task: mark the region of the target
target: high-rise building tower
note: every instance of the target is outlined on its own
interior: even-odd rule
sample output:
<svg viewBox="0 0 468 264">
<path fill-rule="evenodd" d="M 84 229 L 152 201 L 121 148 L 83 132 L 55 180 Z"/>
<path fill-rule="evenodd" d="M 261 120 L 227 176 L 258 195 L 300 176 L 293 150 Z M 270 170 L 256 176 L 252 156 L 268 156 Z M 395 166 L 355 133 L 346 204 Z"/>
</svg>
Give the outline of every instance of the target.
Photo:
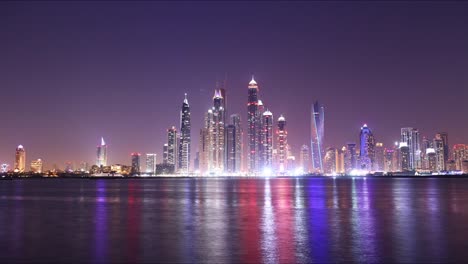
<svg viewBox="0 0 468 264">
<path fill-rule="evenodd" d="M 101 140 L 101 144 L 98 146 L 97 147 L 97 166 L 102 167 L 107 166 L 107 146 L 102 136 Z"/>
<path fill-rule="evenodd" d="M 235 170 L 236 154 L 235 140 L 236 142 L 236 130 L 234 125 L 232 124 L 228 124 L 225 129 L 226 135 L 226 148 L 227 152 L 226 161 L 226 171 L 232 174 Z"/>
<path fill-rule="evenodd" d="M 156 157 L 157 155 L 153 153 L 147 153 L 146 156 L 146 173 L 153 174 L 155 174 L 156 170 L 156 166 L 157 162 Z"/>
<path fill-rule="evenodd" d="M 436 160 L 436 170 L 438 171 L 442 171 L 446 170 L 445 150 L 444 141 L 444 140 L 441 134 L 439 132 L 434 139 L 433 144 L 435 152 Z"/>
<path fill-rule="evenodd" d="M 173 126 L 167 130 L 168 139 L 167 148 L 167 164 L 174 165 L 174 168 L 177 168 L 177 160 L 178 162 L 177 153 L 178 148 L 177 145 L 178 144 L 177 129 Z"/>
<path fill-rule="evenodd" d="M 31 165 L 30 166 L 31 172 L 36 173 L 42 173 L 43 169 L 43 161 L 40 159 L 35 160 L 31 161 Z"/>
<path fill-rule="evenodd" d="M 252 79 L 249 83 L 248 88 L 248 120 L 247 118 L 248 126 L 248 171 L 252 173 L 257 172 L 258 158 L 258 150 L 259 146 L 258 137 L 258 109 L 258 87 L 257 83 L 252 75 Z"/>
<path fill-rule="evenodd" d="M 346 149 L 346 147 L 341 148 L 343 149 L 338 149 L 337 147 L 335 155 L 336 161 L 336 173 L 344 173 L 345 171 L 344 160 L 344 156 Z"/>
<path fill-rule="evenodd" d="M 395 169 L 394 158 L 395 154 L 395 150 L 393 149 L 389 149 L 385 148 L 384 153 L 384 171 L 389 172 L 393 172 L 398 171 Z"/>
<path fill-rule="evenodd" d="M 179 155 L 179 171 L 183 173 L 188 173 L 190 169 L 190 163 L 191 141 L 191 127 L 190 108 L 187 97 L 187 94 L 185 94 L 185 98 L 182 105 L 180 116 L 181 121 L 180 130 Z"/>
<path fill-rule="evenodd" d="M 132 153 L 131 156 L 131 174 L 134 175 L 139 175 L 140 173 L 140 158 L 141 154 L 139 153 Z"/>
<path fill-rule="evenodd" d="M 344 155 L 345 169 L 345 173 L 347 173 L 349 174 L 350 172 L 358 167 L 357 164 L 357 158 L 356 147 L 356 143 L 348 143 L 346 146 L 346 150 Z"/>
<path fill-rule="evenodd" d="M 16 149 L 15 156 L 14 172 L 25 172 L 26 158 L 26 153 L 24 147 L 21 145 L 19 145 Z"/>
<path fill-rule="evenodd" d="M 463 162 L 464 160 L 468 160 L 468 146 L 467 146 L 464 144 L 455 144 L 453 147 L 453 158 L 455 162 L 456 171 L 457 170 L 463 171 Z"/>
<path fill-rule="evenodd" d="M 310 168 L 309 163 L 310 165 L 310 156 L 309 147 L 305 144 L 301 146 L 299 159 L 300 161 L 300 167 L 302 167 L 303 171 L 307 173 L 308 171 L 309 173 Z"/>
<path fill-rule="evenodd" d="M 409 149 L 409 170 L 414 170 L 423 168 L 422 167 L 421 156 L 420 137 L 419 130 L 409 127 L 406 128 L 401 128 L 401 142 L 406 142 L 407 145 Z"/>
<path fill-rule="evenodd" d="M 241 124 L 241 118 L 239 114 L 235 114 L 231 115 L 231 124 L 233 124 L 235 128 L 235 157 L 234 172 L 241 172 L 242 168 L 243 158 L 243 132 Z"/>
<path fill-rule="evenodd" d="M 437 155 L 435 149 L 431 147 L 426 149 L 426 156 L 425 154 L 427 161 L 427 169 L 431 171 L 437 171 Z"/>
<path fill-rule="evenodd" d="M 407 142 L 400 142 L 399 146 L 400 164 L 401 171 L 407 172 L 412 170 L 410 163 L 410 149 Z"/>
<path fill-rule="evenodd" d="M 374 162 L 375 162 L 375 139 L 371 131 L 368 127 L 366 123 L 361 127 L 360 138 L 360 168 L 364 170 L 372 170 Z"/>
<path fill-rule="evenodd" d="M 375 145 L 375 158 L 374 171 L 383 171 L 384 169 L 384 152 L 383 143 L 379 142 L 378 141 Z"/>
<path fill-rule="evenodd" d="M 324 140 L 324 107 L 317 101 L 312 105 L 311 118 L 311 150 L 312 164 L 312 168 L 314 172 L 323 172 L 323 168 L 324 146 L 323 148 Z"/>
<path fill-rule="evenodd" d="M 168 164 L 168 145 L 166 142 L 163 146 L 163 164 Z"/>
<path fill-rule="evenodd" d="M 264 171 L 272 171 L 273 157 L 272 158 L 273 152 L 273 117 L 272 113 L 268 110 L 267 110 L 263 112 L 262 122 L 263 126 L 262 133 L 263 138 L 262 139 L 262 162 L 263 160 L 262 169 Z"/>
<path fill-rule="evenodd" d="M 286 121 L 285 117 L 281 114 L 277 122 L 277 136 L 278 138 L 277 143 L 278 159 L 278 163 L 279 167 L 278 169 L 280 173 L 284 173 L 286 168 L 287 156 L 287 150 L 288 152 L 287 145 L 287 138 Z"/>
<path fill-rule="evenodd" d="M 444 165 L 444 170 L 447 170 L 447 165 L 449 158 L 449 150 L 448 133 L 444 132 L 440 132 L 436 134 L 436 138 L 438 138 L 442 140 L 443 147 Z"/>
<path fill-rule="evenodd" d="M 336 173 L 336 149 L 331 147 L 328 147 L 325 153 L 324 162 L 324 173 L 329 174 Z"/>
<path fill-rule="evenodd" d="M 207 126 L 208 124 L 209 149 L 208 159 L 209 171 L 212 173 L 220 173 L 224 172 L 225 158 L 226 153 L 225 150 L 225 126 L 224 122 L 225 118 L 224 106 L 223 98 L 219 90 L 215 90 L 215 93 L 213 99 L 213 107 L 209 110 L 207 115 L 208 121 Z"/>
</svg>

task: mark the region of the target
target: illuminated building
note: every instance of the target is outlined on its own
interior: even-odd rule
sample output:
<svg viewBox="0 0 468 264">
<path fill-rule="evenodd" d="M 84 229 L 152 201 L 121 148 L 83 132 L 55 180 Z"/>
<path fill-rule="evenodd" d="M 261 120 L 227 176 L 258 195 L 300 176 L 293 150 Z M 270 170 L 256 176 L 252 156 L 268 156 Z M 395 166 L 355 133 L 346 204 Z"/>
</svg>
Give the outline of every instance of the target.
<svg viewBox="0 0 468 264">
<path fill-rule="evenodd" d="M 296 167 L 296 163 L 295 159 L 296 160 L 295 156 L 291 155 L 289 155 L 288 157 L 287 155 L 286 170 L 287 172 L 291 173 L 295 172 Z"/>
<path fill-rule="evenodd" d="M 374 171 L 383 171 L 384 169 L 384 152 L 383 143 L 377 142 L 375 145 L 375 158 Z"/>
<path fill-rule="evenodd" d="M 405 128 L 401 128 L 401 142 L 405 142 L 407 144 L 409 151 L 409 170 L 413 171 L 417 169 L 421 169 L 422 167 L 421 158 L 420 137 L 419 130 L 409 127 Z"/>
<path fill-rule="evenodd" d="M 179 171 L 184 173 L 188 173 L 190 168 L 190 163 L 191 141 L 191 125 L 190 108 L 187 97 L 187 94 L 185 94 L 185 98 L 183 102 L 180 114 L 180 132 L 179 151 L 178 156 L 179 160 L 178 161 Z"/>
<path fill-rule="evenodd" d="M 341 148 L 343 149 L 336 149 L 335 157 L 336 159 L 336 163 L 335 168 L 336 166 L 336 172 L 339 173 L 344 173 L 345 171 L 344 159 L 344 155 L 346 148 L 346 147 Z"/>
<path fill-rule="evenodd" d="M 331 147 L 330 147 L 326 149 L 323 165 L 324 165 L 324 173 L 329 174 L 336 173 L 336 149 Z"/>
<path fill-rule="evenodd" d="M 200 159 L 199 169 L 201 173 L 205 173 L 208 172 L 209 168 L 209 153 L 211 153 L 209 145 L 209 128 L 208 113 L 206 113 L 205 116 L 205 124 L 204 128 L 200 129 L 199 142 L 199 161 Z"/>
<path fill-rule="evenodd" d="M 360 168 L 364 170 L 372 170 L 374 162 L 375 162 L 375 140 L 373 135 L 371 131 L 368 127 L 366 123 L 361 127 L 360 138 Z"/>
<path fill-rule="evenodd" d="M 156 172 L 156 168 L 157 160 L 156 161 L 157 155 L 153 153 L 147 153 L 146 156 L 146 173 L 154 174 Z"/>
<path fill-rule="evenodd" d="M 384 171 L 389 172 L 394 172 L 398 171 L 398 164 L 397 166 L 398 161 L 397 152 L 393 149 L 387 149 L 387 147 L 384 151 L 384 168 L 383 166 Z"/>
<path fill-rule="evenodd" d="M 464 160 L 468 160 L 468 146 L 467 146 L 463 144 L 457 144 L 453 146 L 453 158 L 455 162 L 456 171 L 457 170 L 463 170 L 463 162 Z"/>
<path fill-rule="evenodd" d="M 163 146 L 163 162 L 164 164 L 168 164 L 168 145 L 166 142 Z"/>
<path fill-rule="evenodd" d="M 174 168 L 177 168 L 177 160 L 178 162 L 177 153 L 178 148 L 177 146 L 178 144 L 177 129 L 173 126 L 167 130 L 168 141 L 167 144 L 167 164 L 175 165 L 174 166 Z"/>
<path fill-rule="evenodd" d="M 358 168 L 357 163 L 356 143 L 348 143 L 346 147 L 346 150 L 344 156 L 345 168 L 345 172 L 349 174 L 351 171 Z"/>
<path fill-rule="evenodd" d="M 436 170 L 438 171 L 442 171 L 446 170 L 446 163 L 444 149 L 445 149 L 444 142 L 444 141 L 441 134 L 436 134 L 436 136 L 433 141 L 433 146 L 435 151 L 436 159 Z"/>
<path fill-rule="evenodd" d="M 257 172 L 258 168 L 258 151 L 259 147 L 258 136 L 258 122 L 259 124 L 258 115 L 258 86 L 252 75 L 252 79 L 249 83 L 248 88 L 248 117 L 247 121 L 248 125 L 248 142 L 247 146 L 248 150 L 248 171 L 251 173 Z"/>
<path fill-rule="evenodd" d="M 80 171 L 85 172 L 89 171 L 89 164 L 86 162 L 84 161 L 80 163 Z"/>
<path fill-rule="evenodd" d="M 421 144 L 421 157 L 422 169 L 426 169 L 427 170 L 429 166 L 428 165 L 427 151 L 425 151 L 429 148 L 433 148 L 433 142 L 426 137 L 423 136 Z"/>
<path fill-rule="evenodd" d="M 235 134 L 234 139 L 235 141 L 234 145 L 235 149 L 235 155 L 234 172 L 241 172 L 242 168 L 243 160 L 243 131 L 241 125 L 241 118 L 239 114 L 234 114 L 232 115 L 231 116 L 231 124 L 233 124 L 235 128 Z"/>
<path fill-rule="evenodd" d="M 286 168 L 287 150 L 287 137 L 286 122 L 285 118 L 282 114 L 278 119 L 277 126 L 277 142 L 278 160 L 278 164 L 279 168 L 278 169 L 280 173 L 284 173 Z"/>
<path fill-rule="evenodd" d="M 440 139 L 442 140 L 443 146 L 444 165 L 444 170 L 446 170 L 446 164 L 449 159 L 449 150 L 450 150 L 449 146 L 448 137 L 448 133 L 444 132 L 440 132 L 436 134 L 435 138 Z"/>
<path fill-rule="evenodd" d="M 97 163 L 96 161 L 97 166 L 102 167 L 107 166 L 107 146 L 102 136 L 101 140 L 101 144 L 98 146 L 97 147 Z"/>
<path fill-rule="evenodd" d="M 312 105 L 311 118 L 311 150 L 312 164 L 312 168 L 314 172 L 323 172 L 323 163 L 322 165 L 324 152 L 323 146 L 324 142 L 324 107 L 317 101 Z"/>
<path fill-rule="evenodd" d="M 26 153 L 24 147 L 21 145 L 19 145 L 16 149 L 15 156 L 14 171 L 17 172 L 23 172 L 25 171 L 26 161 Z"/>
<path fill-rule="evenodd" d="M 236 130 L 234 125 L 231 124 L 226 126 L 225 130 L 226 134 L 226 147 L 227 151 L 226 162 L 226 171 L 231 173 L 235 171 L 235 164 L 236 158 L 235 154 L 236 154 L 235 142 Z"/>
<path fill-rule="evenodd" d="M 309 166 L 310 162 L 309 163 L 310 158 L 309 151 L 309 147 L 305 144 L 301 146 L 299 158 L 300 162 L 300 167 L 302 168 L 304 172 L 309 172 L 310 168 Z"/>
<path fill-rule="evenodd" d="M 436 171 L 437 169 L 437 161 L 436 152 L 434 148 L 426 148 L 426 149 L 427 169 L 431 171 Z"/>
<path fill-rule="evenodd" d="M 215 90 L 213 101 L 213 107 L 208 112 L 208 121 L 209 151 L 208 159 L 209 171 L 211 173 L 220 173 L 224 171 L 225 159 L 225 127 L 224 123 L 225 117 L 224 106 L 223 98 L 219 90 Z"/>
<path fill-rule="evenodd" d="M 407 142 L 400 142 L 399 148 L 400 160 L 400 165 L 401 171 L 409 171 L 411 170 L 410 163 L 410 150 L 408 146 Z"/>
<path fill-rule="evenodd" d="M 258 140 L 257 138 L 258 145 L 256 165 L 257 171 L 263 172 L 264 162 L 265 164 L 264 157 L 264 142 L 265 132 L 263 122 L 263 114 L 265 111 L 265 107 L 261 99 L 258 100 L 257 111 L 257 130 L 256 128 Z"/>
<path fill-rule="evenodd" d="M 30 168 L 32 173 L 42 173 L 43 169 L 43 161 L 40 159 L 35 160 L 31 161 L 31 163 Z"/>
<path fill-rule="evenodd" d="M 262 137 L 263 135 L 262 141 L 263 145 L 262 150 L 262 162 L 263 160 L 262 169 L 263 171 L 268 170 L 272 170 L 272 166 L 273 160 L 272 156 L 273 154 L 273 116 L 271 112 L 267 110 L 263 113 L 262 123 L 263 125 Z"/>
<path fill-rule="evenodd" d="M 140 173 L 140 153 L 132 153 L 131 156 L 131 174 L 134 175 L 139 175 Z"/>
</svg>

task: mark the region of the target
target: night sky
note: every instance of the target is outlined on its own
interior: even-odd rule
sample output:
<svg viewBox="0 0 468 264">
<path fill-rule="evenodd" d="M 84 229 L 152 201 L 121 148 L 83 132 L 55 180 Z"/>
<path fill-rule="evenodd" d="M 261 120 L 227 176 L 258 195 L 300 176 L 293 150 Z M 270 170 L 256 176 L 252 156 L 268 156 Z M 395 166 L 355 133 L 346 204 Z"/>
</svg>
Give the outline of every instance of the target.
<svg viewBox="0 0 468 264">
<path fill-rule="evenodd" d="M 191 2 L 164 3 L 160 2 L 82 2 L 71 3 L 48 2 L 36 3 L 20 2 L 0 3 L 0 79 L 2 124 L 0 132 L 0 162 L 13 164 L 15 148 L 19 143 L 26 147 L 28 167 L 30 159 L 43 158 L 48 166 L 55 163 L 61 167 L 67 161 L 95 163 L 97 145 L 102 135 L 109 145 L 109 163 L 130 164 L 130 152 L 156 152 L 160 161 L 167 128 L 173 125 L 179 126 L 179 112 L 184 96 L 187 91 L 192 112 L 192 151 L 196 152 L 204 113 L 210 106 L 216 82 L 227 74 L 228 113 L 241 113 L 244 128 L 246 124 L 247 86 L 253 72 L 260 88 L 260 97 L 276 119 L 282 114 L 287 118 L 289 141 L 297 157 L 300 145 L 309 143 L 310 106 L 313 100 L 320 100 L 325 106 L 325 145 L 339 147 L 350 141 L 357 142 L 361 124 L 367 123 L 377 139 L 387 145 L 399 139 L 400 127 L 417 127 L 422 134 L 431 137 L 438 131 L 448 131 L 450 144 L 468 142 L 468 3 L 456 2 L 343 2 L 282 3 L 278 2 L 239 3 Z"/>
</svg>

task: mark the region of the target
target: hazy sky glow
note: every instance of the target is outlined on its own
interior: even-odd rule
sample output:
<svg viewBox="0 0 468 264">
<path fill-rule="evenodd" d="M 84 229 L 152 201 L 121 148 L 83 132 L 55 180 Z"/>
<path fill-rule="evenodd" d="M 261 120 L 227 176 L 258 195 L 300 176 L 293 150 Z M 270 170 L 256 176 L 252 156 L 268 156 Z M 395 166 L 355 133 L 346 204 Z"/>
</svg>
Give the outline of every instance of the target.
<svg viewBox="0 0 468 264">
<path fill-rule="evenodd" d="M 260 87 L 260 97 L 276 119 L 283 113 L 288 121 L 289 140 L 297 156 L 300 145 L 309 142 L 310 105 L 316 98 L 326 106 L 325 121 L 326 145 L 339 147 L 350 141 L 358 142 L 359 127 L 365 122 L 372 129 L 377 140 L 389 144 L 399 138 L 400 127 L 409 126 L 419 128 L 422 135 L 431 136 L 438 131 L 448 131 L 450 144 L 468 142 L 468 3 L 458 2 L 379 3 L 363 2 L 335 2 L 289 3 L 267 2 L 215 3 L 106 2 L 77 2 L 73 3 L 45 2 L 0 3 L 0 73 L 1 105 L 3 121 L 0 133 L 0 163 L 13 164 L 15 146 L 23 144 L 27 152 L 27 160 L 43 158 L 47 164 L 57 163 L 61 167 L 66 160 L 95 162 L 95 147 L 103 136 L 109 145 L 109 163 L 130 163 L 130 152 L 156 152 L 160 161 L 167 128 L 173 125 L 179 126 L 179 111 L 186 91 L 192 110 L 192 150 L 196 151 L 204 112 L 210 107 L 216 80 L 228 75 L 228 114 L 240 113 L 245 127 L 246 121 L 247 85 L 253 72 Z"/>
</svg>

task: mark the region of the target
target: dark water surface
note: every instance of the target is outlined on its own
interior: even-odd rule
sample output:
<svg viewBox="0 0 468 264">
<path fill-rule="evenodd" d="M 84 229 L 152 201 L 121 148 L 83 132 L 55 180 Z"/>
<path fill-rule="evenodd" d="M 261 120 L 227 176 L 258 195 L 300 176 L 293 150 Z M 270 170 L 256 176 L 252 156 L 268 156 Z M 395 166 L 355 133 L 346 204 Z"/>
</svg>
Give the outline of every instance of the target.
<svg viewBox="0 0 468 264">
<path fill-rule="evenodd" d="M 156 262 L 253 263 L 364 262 L 463 262 L 468 260 L 468 179 L 383 179 L 282 178 L 278 179 L 199 179 L 77 180 L 69 179 L 0 181 L 0 262 L 86 262 L 90 263 L 117 262 Z"/>
</svg>

